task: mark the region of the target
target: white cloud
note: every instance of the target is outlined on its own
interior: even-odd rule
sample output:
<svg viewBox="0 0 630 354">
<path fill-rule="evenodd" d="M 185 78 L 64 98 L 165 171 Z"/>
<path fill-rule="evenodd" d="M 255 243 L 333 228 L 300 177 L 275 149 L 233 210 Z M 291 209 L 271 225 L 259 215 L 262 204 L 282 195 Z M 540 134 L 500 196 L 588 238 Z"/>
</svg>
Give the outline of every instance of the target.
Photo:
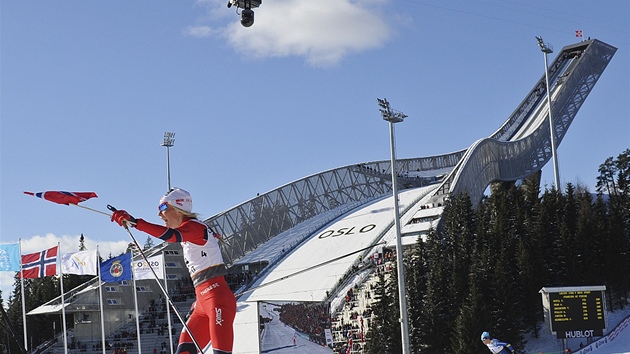
<svg viewBox="0 0 630 354">
<path fill-rule="evenodd" d="M 79 251 L 79 241 L 80 235 L 68 236 L 70 235 L 59 236 L 49 233 L 44 236 L 37 235 L 30 238 L 21 240 L 21 254 L 25 254 L 37 252 L 56 246 L 59 242 L 60 246 L 59 254 L 63 254 Z M 84 242 L 87 249 L 96 249 L 98 245 L 99 252 L 103 258 L 108 259 L 110 252 L 114 257 L 125 251 L 128 245 L 132 241 L 131 239 L 112 242 L 97 242 L 86 237 Z M 145 240 L 140 240 L 136 238 L 142 247 Z"/>
<path fill-rule="evenodd" d="M 210 37 L 213 33 L 213 32 L 212 28 L 208 26 L 198 25 L 196 26 L 191 26 L 187 27 L 184 31 L 185 34 L 190 36 L 203 38 L 206 37 Z"/>
<path fill-rule="evenodd" d="M 249 57 L 257 58 L 303 56 L 307 62 L 315 66 L 325 66 L 334 65 L 351 53 L 355 53 L 380 47 L 391 37 L 392 31 L 381 12 L 381 8 L 389 2 L 388 0 L 276 0 L 264 1 L 255 11 L 255 21 L 253 27 L 245 28 L 240 25 L 240 17 L 231 12 L 234 17 L 229 25 L 221 30 L 211 31 L 222 36 L 237 51 Z M 216 1 L 207 1 L 208 10 L 217 11 Z"/>
</svg>

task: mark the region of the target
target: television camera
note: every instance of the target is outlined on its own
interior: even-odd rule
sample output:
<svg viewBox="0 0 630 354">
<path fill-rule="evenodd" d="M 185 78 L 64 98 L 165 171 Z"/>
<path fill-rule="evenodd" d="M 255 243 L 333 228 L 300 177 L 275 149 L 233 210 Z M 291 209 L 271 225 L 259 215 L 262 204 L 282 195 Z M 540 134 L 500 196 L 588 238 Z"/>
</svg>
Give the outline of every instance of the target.
<svg viewBox="0 0 630 354">
<path fill-rule="evenodd" d="M 227 7 L 229 8 L 234 5 L 237 9 L 238 14 L 238 9 L 242 9 L 241 14 L 241 24 L 245 27 L 251 27 L 254 22 L 254 12 L 252 9 L 256 8 L 260 6 L 263 0 L 228 0 Z"/>
</svg>

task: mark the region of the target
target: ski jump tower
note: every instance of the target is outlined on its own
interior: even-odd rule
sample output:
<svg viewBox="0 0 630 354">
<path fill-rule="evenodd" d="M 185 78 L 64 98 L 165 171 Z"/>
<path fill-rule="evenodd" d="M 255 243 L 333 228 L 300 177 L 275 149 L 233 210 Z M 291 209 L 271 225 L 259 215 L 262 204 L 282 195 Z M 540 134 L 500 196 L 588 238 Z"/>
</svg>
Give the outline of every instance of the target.
<svg viewBox="0 0 630 354">
<path fill-rule="evenodd" d="M 480 201 L 488 185 L 496 181 L 514 181 L 525 178 L 539 172 L 552 156 L 547 95 L 551 94 L 553 123 L 556 145 L 560 144 L 575 116 L 614 55 L 616 48 L 598 40 L 588 40 L 564 47 L 548 68 L 550 93 L 546 90 L 545 73 L 503 125 L 488 137 L 477 140 L 467 149 L 437 156 L 398 159 L 393 167 L 390 161 L 378 161 L 354 164 L 314 174 L 279 187 L 205 220 L 207 224 L 223 236 L 222 251 L 226 264 L 231 265 L 261 245 L 270 241 L 279 234 L 289 232 L 298 240 L 306 238 L 320 227 L 354 208 L 392 193 L 391 169 L 395 168 L 400 190 L 430 186 L 429 190 L 418 203 L 440 205 L 449 195 L 466 191 L 475 205 Z M 299 225 L 308 224 L 308 228 Z"/>
</svg>

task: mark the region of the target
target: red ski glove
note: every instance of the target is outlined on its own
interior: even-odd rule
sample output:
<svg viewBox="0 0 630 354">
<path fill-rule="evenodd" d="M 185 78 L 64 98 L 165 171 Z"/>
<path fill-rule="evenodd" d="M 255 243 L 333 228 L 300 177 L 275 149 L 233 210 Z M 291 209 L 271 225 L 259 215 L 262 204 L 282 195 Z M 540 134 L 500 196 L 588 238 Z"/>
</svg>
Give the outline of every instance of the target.
<svg viewBox="0 0 630 354">
<path fill-rule="evenodd" d="M 117 210 L 115 211 L 114 211 L 111 217 L 111 222 L 116 222 L 119 226 L 123 226 L 123 223 L 131 223 L 132 226 L 136 226 L 134 225 L 137 224 L 137 220 L 124 210 Z"/>
</svg>

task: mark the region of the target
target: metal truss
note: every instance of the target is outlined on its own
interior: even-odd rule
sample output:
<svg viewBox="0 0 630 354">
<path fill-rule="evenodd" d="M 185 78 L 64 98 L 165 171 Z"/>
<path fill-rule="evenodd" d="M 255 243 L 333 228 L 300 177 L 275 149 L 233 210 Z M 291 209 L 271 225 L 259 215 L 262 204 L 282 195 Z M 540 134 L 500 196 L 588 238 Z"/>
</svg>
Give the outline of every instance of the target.
<svg viewBox="0 0 630 354">
<path fill-rule="evenodd" d="M 221 248 L 226 265 L 230 265 L 273 237 L 307 220 L 317 217 L 320 223 L 332 220 L 348 210 L 343 207 L 356 202 L 363 203 L 391 193 L 391 161 L 376 161 L 342 167 L 323 172 L 300 179 L 258 196 L 233 208 L 203 221 L 222 235 Z M 398 160 L 396 168 L 399 173 L 399 187 L 405 189 L 436 183 L 436 177 L 418 177 L 411 175 L 409 171 L 416 172 L 446 170 L 452 169 L 464 154 L 465 150 L 440 156 Z"/>
</svg>

